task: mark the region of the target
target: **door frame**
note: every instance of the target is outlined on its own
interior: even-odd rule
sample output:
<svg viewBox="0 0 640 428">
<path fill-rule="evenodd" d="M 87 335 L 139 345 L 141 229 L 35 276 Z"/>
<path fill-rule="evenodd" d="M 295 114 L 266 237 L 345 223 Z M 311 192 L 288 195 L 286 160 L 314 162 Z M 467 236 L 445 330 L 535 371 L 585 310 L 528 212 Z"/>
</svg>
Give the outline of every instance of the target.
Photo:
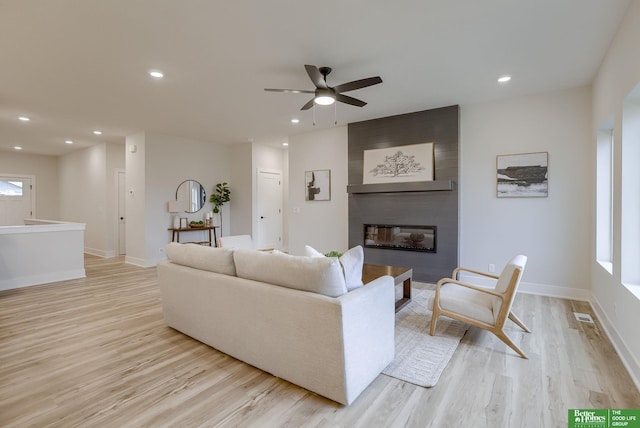
<svg viewBox="0 0 640 428">
<path fill-rule="evenodd" d="M 284 237 L 283 239 L 284 231 L 284 178 L 283 173 L 281 170 L 269 168 L 256 168 L 255 183 L 255 196 L 252 225 L 254 241 L 256 242 L 260 235 L 260 225 L 259 216 L 260 208 L 257 204 L 260 202 L 259 187 L 260 173 L 277 174 L 280 176 L 281 195 L 280 202 L 281 222 L 280 220 L 281 234 L 281 239 L 280 246 L 284 246 Z"/>
<path fill-rule="evenodd" d="M 116 257 L 120 256 L 119 251 L 120 246 L 119 221 L 119 204 L 120 198 L 119 185 L 119 174 L 124 173 L 126 178 L 126 170 L 122 168 L 114 168 L 114 199 L 113 218 L 115 219 L 114 223 L 113 232 L 113 252 Z M 125 243 L 126 241 L 126 226 L 125 228 Z M 126 204 L 126 197 L 125 199 L 125 206 Z M 126 195 L 126 189 L 125 191 L 125 197 Z M 126 205 L 125 207 L 125 213 L 126 211 Z M 125 216 L 125 222 L 126 220 L 126 214 Z"/>
<path fill-rule="evenodd" d="M 31 214 L 31 219 L 37 219 L 36 194 L 36 175 L 26 174 L 2 173 L 0 171 L 0 177 L 4 177 L 11 178 L 13 177 L 18 178 L 25 178 L 31 180 Z"/>
</svg>

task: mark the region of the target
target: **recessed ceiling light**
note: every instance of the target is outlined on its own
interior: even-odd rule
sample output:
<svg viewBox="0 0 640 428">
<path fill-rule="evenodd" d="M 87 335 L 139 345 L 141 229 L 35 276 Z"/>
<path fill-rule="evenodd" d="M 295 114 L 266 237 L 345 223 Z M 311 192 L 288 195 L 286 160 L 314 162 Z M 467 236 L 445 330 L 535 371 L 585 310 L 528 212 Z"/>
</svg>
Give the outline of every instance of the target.
<svg viewBox="0 0 640 428">
<path fill-rule="evenodd" d="M 290 144 L 288 142 L 284 142 L 283 141 L 282 146 L 286 147 Z"/>
<path fill-rule="evenodd" d="M 292 118 L 291 121 L 292 123 L 296 124 L 300 122 L 301 121 L 297 118 Z"/>
<path fill-rule="evenodd" d="M 505 83 L 511 80 L 511 76 L 507 75 L 505 75 L 498 78 L 498 82 L 503 83 Z"/>
<path fill-rule="evenodd" d="M 102 131 L 98 130 L 94 130 L 93 133 L 93 134 L 98 135 L 102 135 Z"/>
<path fill-rule="evenodd" d="M 20 146 L 14 146 L 14 149 L 17 150 L 21 150 L 24 149 Z"/>
<path fill-rule="evenodd" d="M 154 78 L 159 79 L 164 77 L 164 75 L 162 72 L 155 70 L 153 70 L 149 72 L 149 75 Z"/>
<path fill-rule="evenodd" d="M 65 143 L 69 145 L 73 144 L 73 141 L 71 140 L 65 140 Z"/>
<path fill-rule="evenodd" d="M 31 121 L 30 120 L 30 118 L 25 116 L 22 116 L 18 117 L 19 120 L 25 122 Z"/>
</svg>

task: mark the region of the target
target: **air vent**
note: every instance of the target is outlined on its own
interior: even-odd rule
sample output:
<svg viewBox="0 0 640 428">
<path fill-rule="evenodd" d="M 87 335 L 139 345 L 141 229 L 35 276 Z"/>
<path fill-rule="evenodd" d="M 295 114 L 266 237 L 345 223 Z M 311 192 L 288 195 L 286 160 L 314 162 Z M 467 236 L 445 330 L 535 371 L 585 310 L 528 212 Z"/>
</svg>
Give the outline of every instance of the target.
<svg viewBox="0 0 640 428">
<path fill-rule="evenodd" d="M 594 322 L 590 314 L 589 314 L 574 312 L 574 315 L 577 321 L 588 323 L 592 323 L 593 324 Z"/>
</svg>

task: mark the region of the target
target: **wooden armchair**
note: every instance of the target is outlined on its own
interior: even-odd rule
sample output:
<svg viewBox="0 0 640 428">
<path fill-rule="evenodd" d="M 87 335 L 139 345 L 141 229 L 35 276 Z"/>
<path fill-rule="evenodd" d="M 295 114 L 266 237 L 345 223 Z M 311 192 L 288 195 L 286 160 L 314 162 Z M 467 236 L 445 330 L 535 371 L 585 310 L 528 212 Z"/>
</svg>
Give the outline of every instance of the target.
<svg viewBox="0 0 640 428">
<path fill-rule="evenodd" d="M 504 331 L 504 326 L 508 318 L 527 332 L 531 331 L 510 310 L 528 257 L 522 255 L 518 255 L 509 261 L 499 276 L 461 267 L 456 268 L 453 272 L 451 278 L 444 278 L 438 281 L 433 299 L 432 319 L 430 329 L 430 336 L 435 334 L 438 316 L 446 316 L 492 332 L 523 358 L 528 358 L 511 340 Z M 461 270 L 498 280 L 494 289 L 482 287 L 459 281 L 458 274 Z"/>
</svg>

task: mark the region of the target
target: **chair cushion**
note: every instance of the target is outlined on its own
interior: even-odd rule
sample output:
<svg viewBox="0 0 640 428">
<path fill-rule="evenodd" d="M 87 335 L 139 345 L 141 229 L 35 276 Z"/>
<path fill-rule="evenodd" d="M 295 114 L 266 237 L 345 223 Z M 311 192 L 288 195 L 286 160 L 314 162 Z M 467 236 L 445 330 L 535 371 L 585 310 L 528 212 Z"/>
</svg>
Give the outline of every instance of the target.
<svg viewBox="0 0 640 428">
<path fill-rule="evenodd" d="M 342 267 L 346 285 L 348 291 L 351 291 L 363 286 L 362 274 L 364 259 L 364 252 L 362 246 L 357 246 L 350 249 L 339 257 L 339 261 Z M 324 257 L 324 255 L 310 246 L 305 245 L 305 252 L 308 257 Z"/>
<path fill-rule="evenodd" d="M 493 309 L 494 302 L 497 300 L 499 305 L 500 299 L 484 293 L 451 283 L 446 283 L 441 285 L 440 296 L 440 306 L 444 309 L 493 325 L 495 323 Z M 434 297 L 432 296 L 429 307 L 432 307 Z"/>
<path fill-rule="evenodd" d="M 336 258 L 316 257 L 294 256 L 277 251 L 267 252 L 253 250 L 237 249 L 233 255 L 238 277 L 260 281 L 295 289 L 313 292 L 331 297 L 337 297 L 347 292 L 345 281 L 340 263 Z"/>
<path fill-rule="evenodd" d="M 512 278 L 514 272 L 517 268 L 521 268 L 521 276 L 524 271 L 525 266 L 527 261 L 527 257 L 523 255 L 517 255 L 510 260 L 502 271 L 498 280 L 495 287 L 495 290 L 503 294 L 508 288 Z"/>
<path fill-rule="evenodd" d="M 225 248 L 218 248 L 193 244 L 168 243 L 165 248 L 168 258 L 174 263 L 203 270 L 229 275 L 236 276 L 236 271 L 233 256 L 233 250 Z"/>
</svg>

